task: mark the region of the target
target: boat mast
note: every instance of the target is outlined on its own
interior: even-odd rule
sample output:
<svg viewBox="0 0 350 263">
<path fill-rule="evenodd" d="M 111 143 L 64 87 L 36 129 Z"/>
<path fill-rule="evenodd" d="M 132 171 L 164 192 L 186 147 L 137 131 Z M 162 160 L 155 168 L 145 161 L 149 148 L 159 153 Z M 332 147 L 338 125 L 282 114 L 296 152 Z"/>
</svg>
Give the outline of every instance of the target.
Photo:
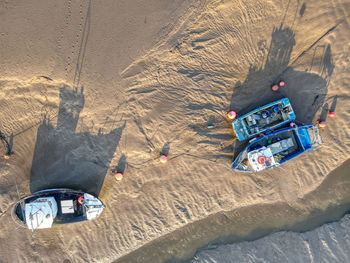
<svg viewBox="0 0 350 263">
<path fill-rule="evenodd" d="M 43 221 L 43 220 L 39 223 L 38 217 L 38 213 L 41 212 L 43 215 L 44 213 L 41 208 L 39 209 L 33 214 L 32 213 L 33 206 L 32 205 L 30 215 L 31 223 L 32 229 L 31 227 L 32 232 L 34 232 L 33 221 L 32 219 L 34 219 L 34 215 L 37 223 L 36 226 L 37 224 L 37 229 L 40 226 Z"/>
<path fill-rule="evenodd" d="M 30 221 L 31 219 L 31 229 L 33 233 L 34 231 L 33 222 L 32 218 L 33 220 L 33 213 L 32 215 L 33 206 L 31 206 L 31 210 L 29 216 Z"/>
</svg>

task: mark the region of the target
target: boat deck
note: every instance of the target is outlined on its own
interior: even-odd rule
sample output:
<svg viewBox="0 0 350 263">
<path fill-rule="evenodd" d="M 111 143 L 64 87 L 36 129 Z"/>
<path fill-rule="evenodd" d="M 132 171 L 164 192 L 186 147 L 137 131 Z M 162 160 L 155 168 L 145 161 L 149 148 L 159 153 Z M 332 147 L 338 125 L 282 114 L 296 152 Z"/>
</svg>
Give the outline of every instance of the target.
<svg viewBox="0 0 350 263">
<path fill-rule="evenodd" d="M 54 223 L 56 224 L 62 222 L 67 223 L 68 221 L 70 222 L 74 221 L 80 221 L 84 219 L 82 218 L 79 220 L 79 216 L 80 217 L 84 217 L 84 210 L 83 205 L 79 204 L 78 201 L 80 194 L 64 194 L 62 195 L 54 195 L 54 197 L 56 201 L 58 206 L 58 210 L 56 218 L 54 219 Z M 69 201 L 72 200 L 72 207 L 70 210 L 67 206 L 65 201 Z"/>
<path fill-rule="evenodd" d="M 244 121 L 246 126 L 248 127 L 247 132 L 249 135 L 253 135 L 260 132 L 266 127 L 268 126 L 273 127 L 280 124 L 281 123 L 285 122 L 284 121 L 282 114 L 277 113 L 265 119 L 256 120 L 256 124 L 251 124 L 246 118 L 242 120 Z"/>
<path fill-rule="evenodd" d="M 288 99 L 286 98 L 273 102 L 261 107 L 242 116 L 232 122 L 233 129 L 238 139 L 238 140 L 242 141 L 253 137 L 258 134 L 263 133 L 268 130 L 273 130 L 295 119 L 295 115 L 291 105 Z"/>
<path fill-rule="evenodd" d="M 292 145 L 286 149 L 282 151 L 281 151 L 277 154 L 280 158 L 279 162 L 285 158 L 293 154 L 302 150 L 299 143 L 295 133 L 292 129 L 287 131 L 275 134 L 271 136 L 267 136 L 263 139 L 254 144 L 249 147 L 249 151 L 261 148 L 261 147 L 270 145 L 273 143 L 280 141 L 286 140 L 290 138 L 292 139 Z"/>
<path fill-rule="evenodd" d="M 48 193 L 43 193 L 39 195 L 34 195 L 22 201 L 22 205 L 17 205 L 15 212 L 18 218 L 25 223 L 24 212 L 22 208 L 25 204 L 35 200 L 41 197 L 54 197 L 57 203 L 57 207 L 58 209 L 56 218 L 54 220 L 54 224 L 61 224 L 77 222 L 81 221 L 86 220 L 84 209 L 83 205 L 79 204 L 78 201 L 79 196 L 83 195 L 83 193 L 77 192 L 56 192 L 58 193 L 46 192 Z"/>
<path fill-rule="evenodd" d="M 232 164 L 232 169 L 239 171 L 250 172 L 259 171 L 271 168 L 283 163 L 305 152 L 322 144 L 322 140 L 319 133 L 318 127 L 310 123 L 309 125 L 297 126 L 293 128 L 285 128 L 263 136 L 250 141 L 249 145 L 241 151 Z M 257 164 L 267 166 L 263 169 L 257 168 Z M 266 160 L 270 162 L 270 164 L 266 162 Z"/>
</svg>

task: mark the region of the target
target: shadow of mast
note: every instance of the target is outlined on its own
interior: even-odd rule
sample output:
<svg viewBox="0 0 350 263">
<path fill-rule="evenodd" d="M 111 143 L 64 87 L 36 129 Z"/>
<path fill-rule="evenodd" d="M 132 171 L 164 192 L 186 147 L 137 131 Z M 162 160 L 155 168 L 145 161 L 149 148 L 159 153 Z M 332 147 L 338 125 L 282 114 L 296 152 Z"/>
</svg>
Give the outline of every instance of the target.
<svg viewBox="0 0 350 263">
<path fill-rule="evenodd" d="M 80 91 L 64 87 L 60 89 L 60 100 L 58 117 L 56 128 L 51 124 L 48 118 L 44 117 L 42 122 L 38 129 L 32 164 L 30 179 L 30 188 L 32 193 L 43 189 L 64 187 L 82 190 L 93 194 L 98 195 L 117 146 L 118 145 L 123 131 L 125 127 L 125 123 L 107 134 L 103 134 L 100 130 L 97 135 L 86 132 L 76 133 L 80 113 L 84 106 L 84 98 L 83 89 Z"/>
</svg>

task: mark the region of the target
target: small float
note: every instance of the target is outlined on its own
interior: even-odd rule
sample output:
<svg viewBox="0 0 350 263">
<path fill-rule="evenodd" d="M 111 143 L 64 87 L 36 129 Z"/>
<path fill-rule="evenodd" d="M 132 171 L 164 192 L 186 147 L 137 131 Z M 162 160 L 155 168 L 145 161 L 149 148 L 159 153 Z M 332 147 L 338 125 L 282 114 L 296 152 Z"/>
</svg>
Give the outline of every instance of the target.
<svg viewBox="0 0 350 263">
<path fill-rule="evenodd" d="M 299 126 L 293 124 L 293 127 L 281 129 L 262 136 L 263 137 L 252 139 L 247 147 L 237 156 L 232 165 L 233 170 L 245 172 L 257 172 L 278 166 L 296 157 L 305 152 L 317 147 L 322 144 L 322 141 L 318 127 L 313 124 Z"/>
<path fill-rule="evenodd" d="M 284 98 L 277 101 L 270 103 L 248 113 L 232 121 L 232 126 L 238 140 L 243 141 L 254 137 L 269 130 L 273 130 L 282 126 L 296 119 L 296 117 L 288 98 Z"/>
<path fill-rule="evenodd" d="M 90 194 L 69 189 L 50 189 L 37 192 L 32 195 L 22 198 L 14 205 L 11 215 L 15 223 L 22 227 L 27 228 L 33 231 L 37 229 L 51 228 L 54 225 L 72 223 L 96 219 L 100 215 L 105 207 L 99 199 Z"/>
</svg>

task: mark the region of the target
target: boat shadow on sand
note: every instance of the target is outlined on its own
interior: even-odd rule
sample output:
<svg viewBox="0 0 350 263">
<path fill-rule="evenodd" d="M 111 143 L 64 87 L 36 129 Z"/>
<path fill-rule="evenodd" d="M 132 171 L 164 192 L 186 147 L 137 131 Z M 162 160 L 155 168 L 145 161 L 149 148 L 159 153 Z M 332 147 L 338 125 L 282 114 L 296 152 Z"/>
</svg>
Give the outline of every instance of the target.
<svg viewBox="0 0 350 263">
<path fill-rule="evenodd" d="M 312 122 L 325 101 L 328 91 L 328 86 L 334 67 L 332 58 L 330 45 L 324 46 L 317 46 L 314 50 L 314 58 L 316 49 L 321 48 L 323 53 L 316 63 L 313 58 L 309 69 L 302 71 L 298 71 L 291 66 L 302 56 L 306 53 L 303 52 L 296 60 L 291 61 L 292 48 L 296 45 L 294 32 L 288 27 L 282 25 L 278 28 L 275 28 L 272 33 L 272 37 L 265 64 L 259 67 L 251 66 L 244 82 L 237 82 L 234 87 L 232 96 L 230 102 L 230 110 L 236 111 L 240 116 L 247 113 L 252 110 L 268 103 L 285 97 L 289 98 L 295 113 L 299 122 L 307 124 Z M 222 149 L 222 153 L 230 153 L 234 152 L 235 157 L 246 144 L 236 140 L 234 144 Z M 286 86 L 275 92 L 271 90 L 271 85 L 281 80 L 285 81 Z M 313 67 L 317 67 L 318 74 L 307 72 Z"/>
<path fill-rule="evenodd" d="M 44 117 L 38 129 L 32 164 L 30 179 L 30 189 L 32 193 L 43 189 L 56 188 L 69 188 L 84 191 L 98 196 L 111 161 L 122 134 L 125 127 L 125 123 L 118 128 L 114 129 L 109 134 L 104 134 L 100 131 L 96 134 L 92 134 L 88 132 L 76 132 L 79 116 L 84 106 L 84 99 L 83 88 L 81 91 L 64 87 L 60 89 L 60 101 L 56 128 L 53 126 L 48 118 Z"/>
</svg>

